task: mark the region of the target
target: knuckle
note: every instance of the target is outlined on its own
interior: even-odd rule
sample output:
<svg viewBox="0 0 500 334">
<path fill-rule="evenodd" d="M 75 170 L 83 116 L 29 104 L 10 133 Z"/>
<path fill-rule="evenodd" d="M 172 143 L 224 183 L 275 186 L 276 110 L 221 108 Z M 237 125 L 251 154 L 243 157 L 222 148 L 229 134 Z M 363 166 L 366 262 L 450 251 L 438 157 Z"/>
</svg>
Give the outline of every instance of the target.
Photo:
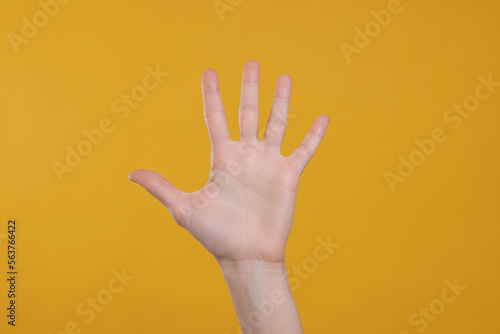
<svg viewBox="0 0 500 334">
<path fill-rule="evenodd" d="M 205 110 L 205 116 L 204 114 L 205 119 L 221 118 L 224 114 L 225 112 L 223 108 L 216 108 L 212 109 L 209 109 Z"/>
<path fill-rule="evenodd" d="M 240 112 L 243 111 L 259 111 L 260 108 L 259 105 L 255 104 L 247 103 L 245 104 L 241 104 L 239 108 Z"/>
<path fill-rule="evenodd" d="M 281 130 L 287 126 L 287 121 L 277 116 L 272 116 L 272 114 L 269 118 L 268 122 L 271 129 L 272 130 L 274 131 Z"/>
<path fill-rule="evenodd" d="M 314 154 L 313 150 L 310 147 L 303 143 L 300 143 L 298 147 L 300 152 L 308 158 L 311 159 Z"/>
</svg>

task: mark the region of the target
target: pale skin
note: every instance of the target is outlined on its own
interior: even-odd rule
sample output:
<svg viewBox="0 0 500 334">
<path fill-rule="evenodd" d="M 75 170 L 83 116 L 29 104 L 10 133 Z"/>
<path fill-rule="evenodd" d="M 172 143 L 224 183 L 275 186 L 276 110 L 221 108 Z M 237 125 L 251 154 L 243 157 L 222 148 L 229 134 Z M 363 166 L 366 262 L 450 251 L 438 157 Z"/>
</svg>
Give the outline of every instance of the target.
<svg viewBox="0 0 500 334">
<path fill-rule="evenodd" d="M 193 193 L 187 193 L 179 190 L 157 172 L 141 169 L 131 172 L 129 178 L 143 187 L 163 204 L 170 212 L 176 222 L 194 236 L 216 259 L 227 282 L 240 324 L 244 334 L 285 333 L 290 334 L 303 333 L 301 322 L 286 276 L 285 257 L 285 248 L 292 224 L 299 179 L 309 161 L 315 153 L 326 131 L 329 121 L 327 115 L 319 115 L 302 142 L 287 158 L 280 153 L 285 133 L 292 86 L 291 77 L 285 74 L 279 76 L 270 115 L 262 142 L 258 137 L 259 111 L 259 63 L 252 59 L 244 65 L 239 113 L 240 141 L 231 140 L 221 99 L 217 75 L 214 69 L 206 69 L 202 76 L 202 89 L 205 119 L 210 137 L 212 162 L 208 183 L 201 189 Z"/>
</svg>

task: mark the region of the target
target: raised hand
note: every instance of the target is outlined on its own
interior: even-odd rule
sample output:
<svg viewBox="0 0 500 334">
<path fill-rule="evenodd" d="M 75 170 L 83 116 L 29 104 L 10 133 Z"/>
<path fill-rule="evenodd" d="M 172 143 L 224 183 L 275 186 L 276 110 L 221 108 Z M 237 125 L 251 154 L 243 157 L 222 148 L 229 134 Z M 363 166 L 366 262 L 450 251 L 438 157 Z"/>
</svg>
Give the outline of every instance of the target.
<svg viewBox="0 0 500 334">
<path fill-rule="evenodd" d="M 259 110 L 258 94 L 259 78 L 259 64 L 255 61 L 248 61 L 244 67 L 239 115 L 240 129 L 240 141 L 234 141 L 230 138 L 220 94 L 216 72 L 212 69 L 205 70 L 202 77 L 202 88 L 204 104 L 204 114 L 210 137 L 212 150 L 212 162 L 208 183 L 200 190 L 191 194 L 181 191 L 156 172 L 147 170 L 134 170 L 128 178 L 142 186 L 162 203 L 171 213 L 178 224 L 190 232 L 216 259 L 228 284 L 243 333 L 303 334 L 299 315 L 287 280 L 285 260 L 285 246 L 291 227 L 300 175 L 316 151 L 326 131 L 329 119 L 324 115 L 318 117 L 303 141 L 289 157 L 281 156 L 281 147 L 285 133 L 291 92 L 291 77 L 282 74 L 278 79 L 271 112 L 262 142 L 258 138 Z"/>
<path fill-rule="evenodd" d="M 156 172 L 145 170 L 135 170 L 130 175 L 130 179 L 138 183 L 159 200 L 169 209 L 177 223 L 186 229 L 198 240 L 218 259 L 228 259 L 232 260 L 253 259 L 272 262 L 283 261 L 286 241 L 291 228 L 296 196 L 300 175 L 315 152 L 326 130 L 328 123 L 328 116 L 319 116 L 304 140 L 289 157 L 283 157 L 280 153 L 286 127 L 292 80 L 288 75 L 281 75 L 278 79 L 273 104 L 263 140 L 258 140 L 259 108 L 258 94 L 259 80 L 259 64 L 255 61 L 248 61 L 244 67 L 239 115 L 240 125 L 240 141 L 232 141 L 229 135 L 224 109 L 222 104 L 216 72 L 209 68 L 202 75 L 202 88 L 204 103 L 204 113 L 212 146 L 212 165 L 208 182 L 201 190 L 193 193 L 182 192 Z"/>
</svg>

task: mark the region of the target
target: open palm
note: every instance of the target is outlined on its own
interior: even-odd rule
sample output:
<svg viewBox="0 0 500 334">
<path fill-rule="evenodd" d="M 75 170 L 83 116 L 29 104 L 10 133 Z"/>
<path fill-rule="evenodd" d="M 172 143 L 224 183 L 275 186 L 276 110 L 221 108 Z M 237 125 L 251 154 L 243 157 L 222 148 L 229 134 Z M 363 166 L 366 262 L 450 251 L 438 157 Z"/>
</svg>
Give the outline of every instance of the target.
<svg viewBox="0 0 500 334">
<path fill-rule="evenodd" d="M 158 173 L 147 170 L 135 170 L 129 176 L 131 180 L 141 185 L 164 205 L 171 213 L 178 224 L 188 230 L 217 260 L 257 260 L 269 262 L 284 262 L 286 241 L 291 229 L 296 196 L 300 176 L 319 145 L 328 125 L 328 117 L 324 115 L 318 117 L 303 141 L 289 157 L 281 156 L 281 147 L 285 131 L 291 91 L 291 77 L 282 74 L 278 79 L 272 108 L 263 140 L 258 140 L 259 106 L 258 97 L 259 75 L 259 63 L 251 60 L 245 64 L 243 75 L 240 108 L 240 141 L 232 141 L 229 135 L 225 114 L 221 100 L 216 72 L 212 69 L 207 69 L 202 75 L 202 88 L 204 103 L 204 112 L 212 146 L 212 165 L 208 182 L 202 189 L 193 193 L 186 193 L 176 188 Z"/>
</svg>

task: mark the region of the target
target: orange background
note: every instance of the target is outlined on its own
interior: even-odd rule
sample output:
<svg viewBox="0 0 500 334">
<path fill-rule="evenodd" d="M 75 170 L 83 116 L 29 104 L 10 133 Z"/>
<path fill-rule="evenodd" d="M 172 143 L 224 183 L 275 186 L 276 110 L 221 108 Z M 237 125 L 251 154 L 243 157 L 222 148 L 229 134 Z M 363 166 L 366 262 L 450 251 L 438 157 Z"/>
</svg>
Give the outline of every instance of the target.
<svg viewBox="0 0 500 334">
<path fill-rule="evenodd" d="M 18 326 L 6 326 L 7 280 L 0 279 L 1 333 L 60 333 L 73 320 L 84 333 L 236 333 L 237 321 L 228 290 L 216 262 L 190 235 L 175 224 L 167 209 L 126 177 L 135 168 L 155 169 L 184 191 L 193 191 L 205 185 L 210 167 L 210 144 L 204 120 L 200 80 L 204 69 L 216 68 L 232 138 L 238 140 L 238 111 L 243 65 L 250 58 L 261 62 L 261 127 L 266 124 L 278 75 L 285 73 L 293 78 L 290 119 L 282 153 L 291 154 L 319 114 L 327 114 L 331 121 L 325 139 L 303 175 L 299 189 L 294 224 L 287 248 L 287 264 L 300 266 L 313 256 L 320 237 L 341 244 L 326 261 L 320 262 L 294 292 L 306 333 L 418 333 L 424 326 L 409 323 L 409 317 L 421 307 L 437 306 L 447 279 L 468 287 L 425 327 L 425 333 L 499 333 L 500 293 L 499 158 L 500 86 L 455 130 L 443 117 L 449 108 L 475 94 L 479 75 L 500 82 L 500 3 L 494 0 L 456 1 L 402 0 L 385 27 L 375 23 L 373 13 L 395 7 L 394 1 L 219 1 L 229 7 L 219 16 L 212 1 L 69 1 L 44 23 L 39 1 L 3 2 L 0 6 L 0 96 L 1 187 L 0 200 L 1 278 L 6 276 L 6 237 L 8 217 L 18 219 Z M 65 164 L 67 145 L 73 149 L 85 138 L 81 131 L 94 129 L 107 117 L 115 126 L 60 183 L 52 163 Z M 406 159 L 418 148 L 414 141 L 428 139 L 437 127 L 448 137 L 391 191 L 385 172 L 398 173 L 399 155 Z M 144 82 L 148 66 L 170 73 L 124 120 L 111 110 L 111 103 Z M 89 324 L 76 310 L 89 297 L 105 296 L 115 270 L 135 276 Z M 340 45 L 356 47 L 356 36 L 367 27 L 372 29 L 369 43 L 346 58 Z M 26 20 L 33 22 L 33 15 L 41 27 L 18 46 Z"/>
</svg>

